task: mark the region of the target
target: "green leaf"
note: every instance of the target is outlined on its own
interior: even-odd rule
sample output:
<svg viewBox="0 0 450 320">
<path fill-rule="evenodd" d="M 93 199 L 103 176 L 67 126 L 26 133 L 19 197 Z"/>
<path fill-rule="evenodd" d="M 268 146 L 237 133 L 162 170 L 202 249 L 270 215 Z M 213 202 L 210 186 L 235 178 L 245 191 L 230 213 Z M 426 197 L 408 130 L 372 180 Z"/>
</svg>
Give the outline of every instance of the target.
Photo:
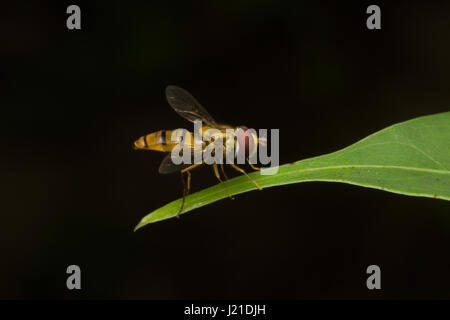
<svg viewBox="0 0 450 320">
<path fill-rule="evenodd" d="M 262 175 L 258 172 L 254 172 L 249 175 L 264 188 L 281 185 L 310 181 L 319 181 L 342 182 L 406 195 L 427 197 L 450 200 L 450 112 L 422 117 L 394 125 L 371 135 L 348 147 L 333 153 L 280 166 L 278 172 L 273 175 Z M 227 197 L 229 193 L 234 195 L 257 189 L 255 185 L 243 175 L 225 182 L 226 186 L 219 184 L 190 195 L 186 197 L 183 213 L 190 211 Z M 150 223 L 175 217 L 181 205 L 181 198 L 156 210 L 144 217 L 136 227 L 136 230 Z M 264 190 L 260 192 L 271 192 Z"/>
</svg>

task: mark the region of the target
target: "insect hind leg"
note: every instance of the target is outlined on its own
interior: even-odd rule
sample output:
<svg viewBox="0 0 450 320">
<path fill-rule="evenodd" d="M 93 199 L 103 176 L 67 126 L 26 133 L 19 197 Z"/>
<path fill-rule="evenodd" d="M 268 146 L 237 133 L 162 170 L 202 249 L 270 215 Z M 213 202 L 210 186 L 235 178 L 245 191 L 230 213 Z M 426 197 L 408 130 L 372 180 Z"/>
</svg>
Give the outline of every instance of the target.
<svg viewBox="0 0 450 320">
<path fill-rule="evenodd" d="M 179 218 L 179 215 L 182 213 L 184 206 L 186 196 L 189 194 L 190 188 L 191 176 L 191 172 L 189 171 L 202 164 L 195 164 L 191 166 L 182 170 L 181 171 L 181 178 L 183 186 L 183 190 L 182 203 L 180 208 L 177 214 L 176 215 L 177 218 Z M 183 174 L 186 173 L 187 175 L 187 182 L 185 182 Z"/>
<path fill-rule="evenodd" d="M 177 218 L 179 218 L 179 216 L 182 212 L 183 208 L 184 208 L 185 198 L 188 192 L 188 189 L 184 179 L 184 173 L 185 172 L 181 171 L 181 178 L 183 186 L 182 201 L 181 206 L 179 210 L 176 215 Z M 188 184 L 190 184 L 190 174 L 188 171 Z"/>
</svg>

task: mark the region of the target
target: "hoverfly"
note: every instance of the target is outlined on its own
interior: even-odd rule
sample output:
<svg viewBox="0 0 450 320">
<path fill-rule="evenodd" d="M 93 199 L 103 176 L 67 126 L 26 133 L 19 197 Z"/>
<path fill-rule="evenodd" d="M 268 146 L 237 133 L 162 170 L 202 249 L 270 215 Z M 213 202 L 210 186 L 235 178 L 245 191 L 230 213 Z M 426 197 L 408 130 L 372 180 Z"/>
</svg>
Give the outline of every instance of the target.
<svg viewBox="0 0 450 320">
<path fill-rule="evenodd" d="M 233 127 L 233 126 L 217 123 L 204 107 L 189 93 L 185 90 L 176 86 L 168 86 L 166 89 L 166 97 L 169 104 L 180 116 L 192 122 L 201 121 L 203 125 L 199 131 L 203 139 L 210 128 L 220 130 L 220 134 L 223 138 L 223 158 L 227 154 L 228 150 L 245 150 L 246 161 L 253 170 L 260 170 L 249 161 L 249 151 L 251 145 L 254 153 L 257 145 L 265 145 L 265 139 L 259 138 L 255 133 L 250 131 L 246 134 L 248 128 L 244 126 Z M 200 163 L 186 163 L 176 164 L 172 161 L 171 154 L 172 150 L 180 143 L 180 139 L 174 137 L 174 130 L 161 130 L 141 137 L 134 142 L 134 149 L 160 151 L 169 153 L 162 161 L 159 167 L 159 174 L 167 174 L 176 172 L 180 172 L 183 185 L 183 196 L 181 206 L 177 216 L 182 212 L 186 196 L 189 192 L 191 179 L 191 170 L 205 163 L 205 159 Z M 220 183 L 224 184 L 218 168 L 220 164 L 221 173 L 226 181 L 228 178 L 225 172 L 223 163 L 212 162 L 212 167 L 215 175 Z M 260 190 L 262 189 L 258 183 L 254 180 L 241 168 L 233 163 L 228 164 L 237 171 L 243 174 Z M 191 132 L 187 132 L 189 144 L 188 148 L 194 149 L 194 134 Z M 231 137 L 226 135 L 226 129 L 238 129 L 242 129 L 237 131 L 237 136 Z M 202 142 L 201 147 L 203 151 L 214 139 L 209 138 L 211 142 Z M 185 183 L 184 174 L 187 174 L 187 179 Z"/>
</svg>

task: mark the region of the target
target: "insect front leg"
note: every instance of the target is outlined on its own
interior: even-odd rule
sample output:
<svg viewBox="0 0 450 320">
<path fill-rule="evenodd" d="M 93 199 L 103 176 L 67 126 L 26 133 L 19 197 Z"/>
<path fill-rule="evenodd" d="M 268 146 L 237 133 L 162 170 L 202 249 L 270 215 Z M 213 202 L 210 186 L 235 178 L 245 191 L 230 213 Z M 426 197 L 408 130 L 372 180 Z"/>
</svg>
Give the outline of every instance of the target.
<svg viewBox="0 0 450 320">
<path fill-rule="evenodd" d="M 253 179 L 241 168 L 234 164 L 230 164 L 234 169 L 240 172 L 246 176 L 251 182 L 255 184 L 257 188 L 261 191 L 262 189 L 260 185 Z"/>
<path fill-rule="evenodd" d="M 250 161 L 248 157 L 246 159 L 247 162 L 253 170 L 258 171 L 262 169 L 259 168 L 254 166 Z"/>
</svg>

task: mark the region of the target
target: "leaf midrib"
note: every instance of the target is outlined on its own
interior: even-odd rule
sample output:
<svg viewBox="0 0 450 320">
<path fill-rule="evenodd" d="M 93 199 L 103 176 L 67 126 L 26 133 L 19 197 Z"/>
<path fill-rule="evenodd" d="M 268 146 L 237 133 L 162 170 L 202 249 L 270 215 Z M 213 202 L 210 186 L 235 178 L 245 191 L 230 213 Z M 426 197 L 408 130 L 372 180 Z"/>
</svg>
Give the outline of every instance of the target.
<svg viewBox="0 0 450 320">
<path fill-rule="evenodd" d="M 332 169 L 355 168 L 386 168 L 393 169 L 410 170 L 415 171 L 428 172 L 444 174 L 450 174 L 450 170 L 444 170 L 432 169 L 412 167 L 399 166 L 387 165 L 340 165 L 338 166 L 326 166 L 322 167 L 312 168 L 299 169 L 298 171 L 315 171 L 325 169 Z M 288 172 L 279 174 L 275 175 L 277 176 L 281 176 L 286 174 Z M 289 170 L 289 172 L 294 171 L 296 170 Z"/>
<path fill-rule="evenodd" d="M 396 166 L 370 165 L 343 165 L 339 166 L 328 166 L 315 168 L 311 168 L 292 170 L 287 171 L 273 176 L 269 176 L 258 179 L 258 182 L 262 183 L 275 178 L 282 177 L 286 175 L 291 175 L 292 171 L 305 172 L 310 172 L 323 170 L 330 169 L 335 169 L 358 168 L 378 168 L 395 169 L 416 171 L 423 172 L 428 172 L 442 174 L 450 174 L 450 171 L 439 170 L 433 169 L 428 169 L 412 167 Z M 223 190 L 219 190 L 215 192 L 210 192 L 204 196 L 199 195 L 197 199 L 201 201 L 201 200 L 210 196 L 214 196 L 218 193 L 224 192 Z M 233 185 L 238 187 L 244 184 L 250 183 L 246 180 L 241 181 Z M 324 179 L 329 181 L 337 181 L 337 179 Z M 250 174 L 251 175 L 259 174 L 257 172 Z M 339 181 L 347 182 L 348 181 L 340 180 Z M 251 189 L 256 189 L 256 187 L 252 187 Z M 287 183 L 279 183 L 282 185 Z M 246 177 L 242 177 L 243 180 Z M 228 181 L 224 184 L 229 183 Z M 232 194 L 237 194 L 236 192 Z M 316 181 L 316 179 L 313 180 Z"/>
</svg>

